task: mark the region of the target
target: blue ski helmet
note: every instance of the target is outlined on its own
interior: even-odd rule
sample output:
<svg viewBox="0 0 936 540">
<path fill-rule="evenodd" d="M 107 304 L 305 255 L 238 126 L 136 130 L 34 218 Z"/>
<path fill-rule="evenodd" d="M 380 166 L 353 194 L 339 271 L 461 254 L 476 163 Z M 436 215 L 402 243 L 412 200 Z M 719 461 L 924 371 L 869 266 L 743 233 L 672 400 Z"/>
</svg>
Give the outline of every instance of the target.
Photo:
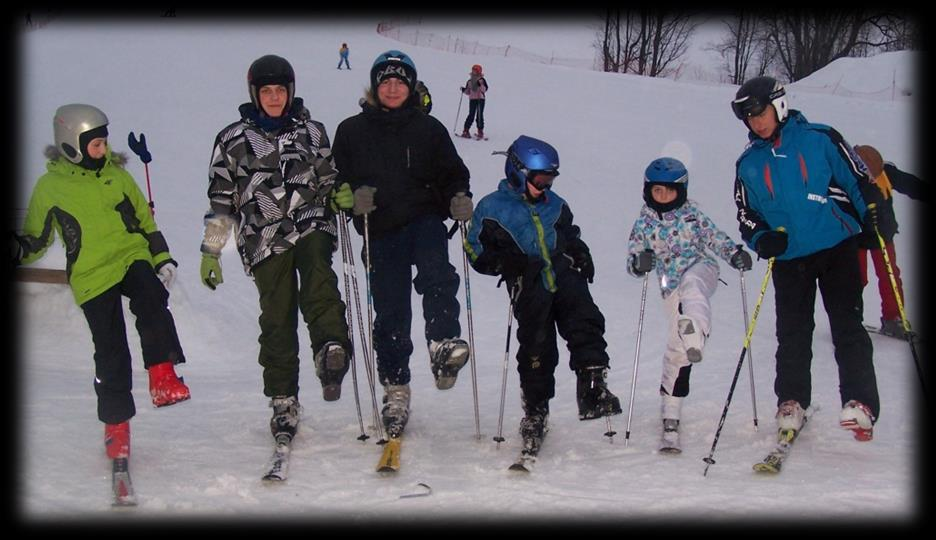
<svg viewBox="0 0 936 540">
<path fill-rule="evenodd" d="M 645 170 L 643 196 L 645 203 L 659 214 L 679 208 L 685 203 L 687 198 L 688 172 L 683 163 L 677 159 L 669 157 L 662 157 L 652 161 Z M 676 190 L 677 196 L 674 200 L 668 203 L 659 203 L 653 199 L 651 191 L 654 185 L 663 185 Z"/>
<path fill-rule="evenodd" d="M 522 134 L 511 145 L 506 152 L 505 175 L 516 187 L 525 188 L 527 181 L 532 179 L 538 173 L 543 173 L 558 177 L 559 158 L 558 153 L 554 147 L 543 141 L 523 135 Z M 550 186 L 537 186 L 541 189 L 547 188 Z"/>
<path fill-rule="evenodd" d="M 389 50 L 377 56 L 373 64 L 370 72 L 371 86 L 375 96 L 378 85 L 384 80 L 388 78 L 397 78 L 403 81 L 410 88 L 411 95 L 415 93 L 414 90 L 417 79 L 417 72 L 415 64 L 409 56 L 402 52 L 397 50 Z"/>
</svg>

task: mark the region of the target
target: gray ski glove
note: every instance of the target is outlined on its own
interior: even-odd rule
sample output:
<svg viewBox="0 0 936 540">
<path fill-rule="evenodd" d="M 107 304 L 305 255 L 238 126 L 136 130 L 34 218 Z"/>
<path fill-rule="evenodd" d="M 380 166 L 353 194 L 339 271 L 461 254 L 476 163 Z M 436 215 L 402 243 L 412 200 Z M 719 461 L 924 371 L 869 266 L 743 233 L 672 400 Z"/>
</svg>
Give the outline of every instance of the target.
<svg viewBox="0 0 936 540">
<path fill-rule="evenodd" d="M 450 214 L 455 221 L 466 221 L 470 220 L 473 212 L 473 203 L 471 197 L 462 192 L 457 192 L 452 198 L 450 202 Z"/>
<path fill-rule="evenodd" d="M 365 185 L 356 189 L 353 194 L 354 198 L 353 207 L 353 211 L 354 215 L 359 215 L 368 214 L 375 210 L 374 195 L 377 189 L 377 188 Z"/>
</svg>

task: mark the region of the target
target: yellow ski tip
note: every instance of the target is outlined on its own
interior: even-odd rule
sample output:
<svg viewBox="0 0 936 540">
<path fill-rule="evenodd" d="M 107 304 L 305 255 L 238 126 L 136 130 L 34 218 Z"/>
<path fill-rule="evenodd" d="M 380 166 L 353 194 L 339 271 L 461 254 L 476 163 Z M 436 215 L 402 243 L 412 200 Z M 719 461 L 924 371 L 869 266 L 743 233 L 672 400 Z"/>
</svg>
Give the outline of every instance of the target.
<svg viewBox="0 0 936 540">
<path fill-rule="evenodd" d="M 388 473 L 397 472 L 400 467 L 400 462 L 401 442 L 399 438 L 391 438 L 385 443 L 381 457 L 376 470 L 382 473 Z"/>
</svg>

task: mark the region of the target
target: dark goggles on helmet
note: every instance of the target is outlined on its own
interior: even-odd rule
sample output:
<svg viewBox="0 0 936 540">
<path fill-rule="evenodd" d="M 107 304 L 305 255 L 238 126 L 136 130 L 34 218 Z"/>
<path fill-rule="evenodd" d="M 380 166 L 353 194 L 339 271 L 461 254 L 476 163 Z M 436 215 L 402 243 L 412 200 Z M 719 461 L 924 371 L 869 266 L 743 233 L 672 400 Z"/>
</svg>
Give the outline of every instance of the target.
<svg viewBox="0 0 936 540">
<path fill-rule="evenodd" d="M 738 119 L 743 121 L 752 116 L 758 116 L 776 99 L 784 95 L 786 90 L 782 88 L 764 96 L 749 95 L 733 100 L 731 103 L 732 109 L 735 115 Z"/>
<path fill-rule="evenodd" d="M 556 170 L 536 170 L 534 171 L 530 171 L 527 177 L 529 183 L 540 190 L 550 189 L 556 176 L 560 173 Z"/>
</svg>

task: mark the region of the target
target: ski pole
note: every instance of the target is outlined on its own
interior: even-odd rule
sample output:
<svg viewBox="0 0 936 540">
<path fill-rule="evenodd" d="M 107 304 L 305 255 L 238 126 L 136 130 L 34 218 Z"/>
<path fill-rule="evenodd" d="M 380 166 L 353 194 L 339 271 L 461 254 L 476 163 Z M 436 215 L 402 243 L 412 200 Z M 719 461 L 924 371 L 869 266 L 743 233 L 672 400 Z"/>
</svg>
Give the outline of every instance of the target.
<svg viewBox="0 0 936 540">
<path fill-rule="evenodd" d="M 497 434 L 494 438 L 497 444 L 497 448 L 499 448 L 499 444 L 505 440 L 502 435 L 503 431 L 503 421 L 505 405 L 506 387 L 509 362 L 509 356 L 511 337 L 513 318 L 513 311 L 516 300 L 521 288 L 522 277 L 518 277 L 510 294 L 510 302 L 508 310 L 508 319 L 502 382 L 500 406 L 500 411 L 498 423 L 498 430 Z"/>
<path fill-rule="evenodd" d="M 457 222 L 461 232 L 462 245 L 461 248 L 463 259 L 465 287 L 466 301 L 466 308 L 469 336 L 469 359 L 471 366 L 471 371 L 473 395 L 474 410 L 476 429 L 476 439 L 481 440 L 479 412 L 478 387 L 477 383 L 475 349 L 470 286 L 468 256 L 464 246 L 467 242 L 467 235 L 465 223 L 462 221 Z"/>
<path fill-rule="evenodd" d="M 463 91 L 461 91 L 461 93 L 458 107 L 455 119 L 454 127 L 453 128 L 453 132 L 458 133 L 458 117 L 460 114 L 460 110 L 463 100 L 464 95 L 465 95 Z"/>
<path fill-rule="evenodd" d="M 751 349 L 748 348 L 747 353 L 749 370 L 750 388 L 752 402 L 754 431 L 758 432 L 758 420 L 756 396 L 754 378 L 754 369 Z M 745 326 L 745 332 L 748 331 L 749 325 L 746 289 L 743 270 L 739 269 L 740 282 L 744 322 Z"/>
<path fill-rule="evenodd" d="M 726 402 L 717 428 L 709 456 L 702 460 L 707 463 L 702 476 L 706 476 L 709 466 L 715 463 L 713 457 L 721 431 L 723 427 L 744 359 L 747 353 L 767 287 L 774 263 L 775 258 L 768 259 L 768 267 L 763 280 L 758 300 L 755 306 L 752 319 L 749 326 L 746 330 L 746 335 L 741 352 L 730 387 Z"/>
<path fill-rule="evenodd" d="M 369 221 L 368 214 L 364 213 L 364 244 L 366 263 L 366 285 L 367 303 L 369 347 L 370 358 L 373 363 L 374 374 L 376 379 L 377 371 L 376 373 L 377 365 L 374 346 L 373 321 L 373 301 L 371 289 L 371 256 L 369 234 Z M 383 437 L 382 430 L 382 417 L 378 422 L 378 429 L 381 436 L 376 444 L 384 444 L 388 441 Z M 376 409 L 376 395 L 375 397 L 375 411 Z"/>
<path fill-rule="evenodd" d="M 896 279 L 887 249 L 886 244 L 875 223 L 874 228 L 883 257 L 889 278 L 901 317 L 906 339 L 910 347 L 916 369 L 921 385 L 925 400 L 927 395 L 925 382 L 915 347 L 914 339 L 915 335 L 911 329 L 909 321 L 907 318 L 900 292 L 896 282 Z"/>
<path fill-rule="evenodd" d="M 339 241 L 341 245 L 341 252 L 343 276 L 346 304 L 346 323 L 348 331 L 348 337 L 351 349 L 351 370 L 356 409 L 361 434 L 357 439 L 363 441 L 369 438 L 364 428 L 362 412 L 360 402 L 358 382 L 356 366 L 356 354 L 354 354 L 354 332 L 350 283 L 351 279 L 348 261 L 348 256 L 350 243 L 349 239 L 346 235 L 345 220 L 345 212 L 339 211 L 337 219 L 341 221 L 338 225 L 338 231 Z"/>
<path fill-rule="evenodd" d="M 134 132 L 128 133 L 128 144 L 132 151 L 139 156 L 144 165 L 146 179 L 148 202 L 152 216 L 155 216 L 155 207 L 152 195 L 150 177 L 148 168 L 148 164 L 152 159 L 151 155 L 147 148 L 145 136 L 141 131 L 139 141 L 135 137 Z"/>
<path fill-rule="evenodd" d="M 632 384 L 628 410 L 628 414 L 624 444 L 626 449 L 629 441 L 633 408 L 633 404 L 636 386 L 638 367 L 640 344 L 645 310 L 646 296 L 649 279 L 649 272 L 646 272 L 644 279 L 642 289 L 637 335 L 635 357 L 633 371 Z M 610 423 L 609 425 L 609 433 L 610 431 Z"/>
<path fill-rule="evenodd" d="M 350 242 L 345 242 L 350 269 L 356 308 L 358 326 L 361 339 L 364 358 L 365 374 L 367 375 L 372 404 L 372 411 L 374 422 L 378 435 L 378 444 L 385 441 L 376 397 L 373 352 L 365 338 L 365 331 L 360 303 L 360 295 L 353 251 Z M 342 219 L 339 224 L 343 229 L 345 237 L 350 241 L 350 235 L 346 219 Z M 341 212 L 342 218 L 345 212 Z"/>
</svg>

